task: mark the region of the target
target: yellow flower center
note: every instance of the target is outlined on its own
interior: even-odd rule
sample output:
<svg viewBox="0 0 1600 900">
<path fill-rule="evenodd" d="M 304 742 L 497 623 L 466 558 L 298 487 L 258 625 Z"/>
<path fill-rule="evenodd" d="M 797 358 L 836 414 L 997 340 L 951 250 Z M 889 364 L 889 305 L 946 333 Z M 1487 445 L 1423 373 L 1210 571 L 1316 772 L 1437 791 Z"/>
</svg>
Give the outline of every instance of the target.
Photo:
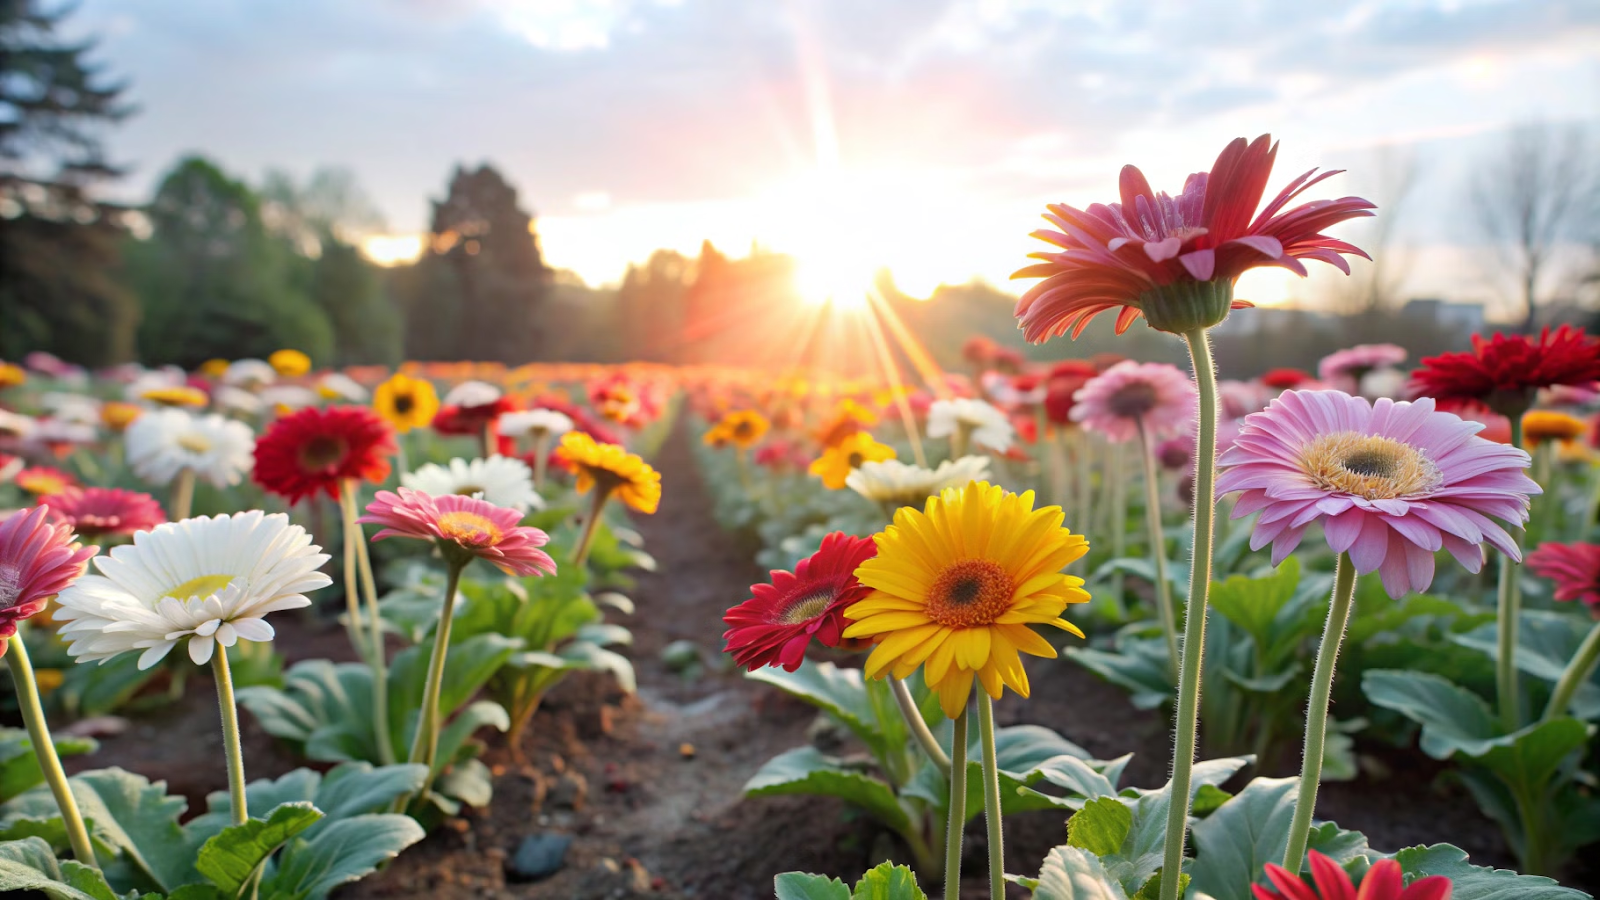
<svg viewBox="0 0 1600 900">
<path fill-rule="evenodd" d="M 1000 563 L 986 559 L 965 559 L 947 566 L 939 575 L 929 592 L 925 612 L 931 620 L 950 627 L 969 627 L 989 624 L 1010 608 L 1015 585 L 1010 575 Z"/>
<path fill-rule="evenodd" d="M 1391 438 L 1347 432 L 1337 432 L 1321 436 L 1301 450 L 1300 459 L 1301 468 L 1318 488 L 1332 492 L 1345 493 L 1370 499 L 1392 499 L 1426 493 L 1437 488 L 1444 478 L 1437 466 L 1416 448 Z"/>
<path fill-rule="evenodd" d="M 192 453 L 201 454 L 208 452 L 212 449 L 212 442 L 204 435 L 197 432 L 188 432 L 177 436 L 176 443 L 182 448 Z"/>
<path fill-rule="evenodd" d="M 69 486 L 68 482 L 62 478 L 54 475 L 40 474 L 35 474 L 19 480 L 18 484 L 25 490 L 35 495 L 52 495 L 59 494 L 66 490 Z"/>
<path fill-rule="evenodd" d="M 210 597 L 223 591 L 233 580 L 234 576 L 226 574 L 200 576 L 183 583 L 166 592 L 163 596 L 183 601 L 195 597 Z"/>
<path fill-rule="evenodd" d="M 466 511 L 454 511 L 441 514 L 438 524 L 441 532 L 445 538 L 465 546 L 480 547 L 496 545 L 502 539 L 502 532 L 494 523 L 484 516 Z"/>
<path fill-rule="evenodd" d="M 834 599 L 833 591 L 821 591 L 795 598 L 773 617 L 776 624 L 791 625 L 801 625 L 823 614 Z"/>
</svg>

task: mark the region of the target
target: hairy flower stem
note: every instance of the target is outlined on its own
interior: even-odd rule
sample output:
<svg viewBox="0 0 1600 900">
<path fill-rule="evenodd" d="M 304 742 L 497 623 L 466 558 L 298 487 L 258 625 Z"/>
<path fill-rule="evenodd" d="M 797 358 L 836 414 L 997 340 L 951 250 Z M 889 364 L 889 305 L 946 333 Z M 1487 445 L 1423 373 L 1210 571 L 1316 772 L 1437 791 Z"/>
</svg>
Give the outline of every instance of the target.
<svg viewBox="0 0 1600 900">
<path fill-rule="evenodd" d="M 944 900 L 960 900 L 961 854 L 962 834 L 966 816 L 966 799 L 968 710 L 964 709 L 954 721 L 951 756 L 950 784 L 946 835 L 945 876 Z"/>
<path fill-rule="evenodd" d="M 169 498 L 169 517 L 174 522 L 189 518 L 191 513 L 195 485 L 196 475 L 193 469 L 185 467 L 179 471 L 174 480 Z"/>
<path fill-rule="evenodd" d="M 1497 698 L 1502 725 L 1508 733 L 1519 729 L 1521 720 L 1519 679 L 1516 664 L 1521 598 L 1517 575 L 1520 568 L 1519 562 L 1502 553 L 1499 572 L 1497 606 L 1498 641 L 1496 674 Z M 1510 424 L 1512 445 L 1520 449 L 1524 444 L 1523 428 L 1520 416 L 1512 416 Z M 1507 529 L 1511 539 L 1520 553 L 1523 537 L 1523 530 L 1513 525 Z"/>
<path fill-rule="evenodd" d="M 1600 660 L 1600 622 L 1597 622 L 1591 629 L 1557 681 L 1542 718 L 1547 720 L 1566 715 L 1573 696 L 1579 686 L 1589 680 Z"/>
<path fill-rule="evenodd" d="M 1159 482 L 1155 451 L 1141 419 L 1137 425 L 1144 469 L 1146 517 L 1155 575 L 1156 602 L 1160 622 L 1168 644 L 1170 672 L 1175 678 L 1178 670 L 1178 646 L 1175 609 L 1173 605 L 1171 585 L 1167 570 L 1166 548 L 1161 518 Z"/>
<path fill-rule="evenodd" d="M 1127 555 L 1127 491 L 1124 455 L 1113 448 L 1108 448 L 1106 476 L 1109 481 L 1110 527 L 1112 542 L 1112 559 L 1121 559 Z M 1113 572 L 1111 591 L 1119 606 L 1125 606 L 1125 574 L 1120 568 Z"/>
<path fill-rule="evenodd" d="M 1328 710 L 1333 679 L 1353 600 L 1357 573 L 1348 553 L 1342 553 L 1336 565 L 1335 583 L 1322 639 L 1317 654 L 1307 711 L 1302 767 L 1295 809 L 1290 827 L 1283 867 L 1298 874 L 1304 861 L 1323 765 Z"/>
<path fill-rule="evenodd" d="M 540 429 L 534 438 L 533 443 L 534 471 L 534 485 L 537 490 L 542 490 L 545 482 L 548 463 L 549 445 L 552 435 L 548 430 Z"/>
<path fill-rule="evenodd" d="M 98 869 L 96 857 L 83 819 L 53 743 L 40 699 L 34 672 L 21 633 L 10 636 L 6 646 L 6 660 L 10 670 L 19 707 L 36 758 L 62 815 L 62 819 L 74 856 L 78 862 Z"/>
<path fill-rule="evenodd" d="M 232 825 L 243 825 L 249 817 L 238 716 L 226 648 L 218 644 L 213 649 L 212 663 L 220 710 L 227 766 Z"/>
<path fill-rule="evenodd" d="M 907 686 L 902 680 L 889 676 L 888 680 L 895 700 L 908 728 L 929 760 L 948 778 L 951 771 L 951 762 L 949 756 L 945 753 L 928 727 Z"/>
<path fill-rule="evenodd" d="M 341 485 L 341 510 L 343 517 L 346 548 L 346 586 L 347 598 L 353 594 L 356 585 L 350 575 L 352 554 L 359 571 L 361 591 L 365 601 L 369 636 L 368 662 L 373 674 L 373 724 L 380 761 L 385 765 L 393 764 L 396 759 L 389 728 L 386 655 L 382 620 L 379 614 L 374 575 L 363 530 L 356 521 L 358 505 L 357 494 L 358 482 L 347 478 Z M 354 599 L 348 599 L 348 605 L 354 610 Z"/>
<path fill-rule="evenodd" d="M 452 559 L 447 555 L 448 569 L 444 601 L 434 638 L 418 724 L 408 756 L 408 763 L 420 763 L 426 766 L 429 773 L 424 783 L 423 792 L 433 780 L 440 726 L 440 698 L 456 598 L 461 574 L 470 559 Z M 394 811 L 403 811 L 413 798 L 404 797 L 397 800 Z"/>
<path fill-rule="evenodd" d="M 1177 699 L 1176 735 L 1164 851 L 1160 900 L 1178 900 L 1189 812 L 1192 800 L 1192 773 L 1198 733 L 1199 704 L 1211 564 L 1215 508 L 1217 401 L 1216 376 L 1206 329 L 1201 326 L 1185 333 L 1197 385 L 1199 402 L 1192 557 Z"/>
<path fill-rule="evenodd" d="M 586 520 L 577 546 L 574 552 L 572 566 L 582 567 L 587 559 L 602 516 L 603 508 L 612 490 L 596 484 L 590 510 Z"/>
<path fill-rule="evenodd" d="M 989 874 L 991 900 L 1005 900 L 1005 889 L 1001 801 L 992 702 L 988 692 L 978 690 L 978 703 L 983 762 L 985 815 L 987 829 Z"/>
</svg>

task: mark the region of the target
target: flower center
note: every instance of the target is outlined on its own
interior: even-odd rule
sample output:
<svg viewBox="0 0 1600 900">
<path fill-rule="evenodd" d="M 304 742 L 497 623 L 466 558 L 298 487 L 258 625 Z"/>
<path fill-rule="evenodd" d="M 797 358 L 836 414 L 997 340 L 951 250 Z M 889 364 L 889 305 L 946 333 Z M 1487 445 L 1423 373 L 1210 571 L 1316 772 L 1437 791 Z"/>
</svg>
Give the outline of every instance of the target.
<svg viewBox="0 0 1600 900">
<path fill-rule="evenodd" d="M 787 603 L 774 617 L 774 624 L 793 625 L 804 624 L 822 615 L 836 597 L 832 589 L 822 589 L 796 597 Z"/>
<path fill-rule="evenodd" d="M 67 482 L 59 476 L 44 474 L 35 474 L 18 480 L 19 486 L 31 493 L 38 495 L 53 495 L 62 493 L 68 486 Z"/>
<path fill-rule="evenodd" d="M 947 566 L 938 576 L 928 594 L 926 613 L 932 620 L 951 627 L 965 627 L 990 624 L 1010 607 L 1015 585 L 1009 573 L 996 561 L 984 559 L 965 559 Z"/>
<path fill-rule="evenodd" d="M 1374 499 L 1393 499 L 1427 493 L 1439 487 L 1443 479 L 1440 469 L 1418 449 L 1391 438 L 1347 432 L 1337 432 L 1321 436 L 1303 448 L 1300 455 L 1300 465 L 1314 485 L 1323 490 Z"/>
<path fill-rule="evenodd" d="M 855 469 L 860 467 L 864 461 L 863 455 L 858 452 L 853 452 L 848 456 L 847 461 L 850 468 Z"/>
<path fill-rule="evenodd" d="M 1158 399 L 1156 389 L 1147 382 L 1133 382 L 1119 389 L 1108 398 L 1107 405 L 1113 414 L 1122 418 L 1140 418 L 1154 408 Z"/>
<path fill-rule="evenodd" d="M 177 586 L 162 595 L 181 601 L 185 601 L 195 597 L 203 598 L 213 596 L 226 589 L 235 577 L 227 574 L 215 574 L 196 577 Z"/>
<path fill-rule="evenodd" d="M 466 511 L 454 511 L 441 514 L 438 523 L 441 532 L 446 539 L 464 546 L 475 547 L 491 546 L 501 541 L 502 533 L 491 520 L 481 515 Z"/>
<path fill-rule="evenodd" d="M 300 460 L 302 467 L 311 471 L 322 471 L 336 466 L 346 455 L 348 448 L 347 442 L 341 437 L 325 435 L 319 435 L 306 443 L 301 449 Z"/>
<path fill-rule="evenodd" d="M 736 438 L 745 438 L 750 435 L 752 428 L 751 422 L 743 421 L 739 421 L 734 425 L 733 432 Z"/>
<path fill-rule="evenodd" d="M 15 605 L 21 594 L 22 583 L 21 572 L 17 566 L 10 564 L 0 564 L 0 609 L 8 609 Z"/>
<path fill-rule="evenodd" d="M 186 432 L 176 437 L 176 443 L 183 449 L 196 454 L 203 454 L 209 452 L 213 446 L 211 440 L 206 436 L 198 432 Z"/>
<path fill-rule="evenodd" d="M 415 405 L 415 400 L 410 394 L 396 396 L 393 402 L 394 411 L 401 416 L 409 414 L 413 409 Z"/>
</svg>

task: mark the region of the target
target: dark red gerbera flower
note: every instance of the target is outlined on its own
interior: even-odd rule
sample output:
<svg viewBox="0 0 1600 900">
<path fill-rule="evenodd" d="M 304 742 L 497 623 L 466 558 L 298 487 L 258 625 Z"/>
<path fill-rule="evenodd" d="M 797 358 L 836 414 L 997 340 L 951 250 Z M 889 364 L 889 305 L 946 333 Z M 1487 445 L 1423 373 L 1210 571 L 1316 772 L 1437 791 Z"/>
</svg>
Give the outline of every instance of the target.
<svg viewBox="0 0 1600 900">
<path fill-rule="evenodd" d="M 257 441 L 252 479 L 266 491 L 286 498 L 293 504 L 320 491 L 337 499 L 343 481 L 350 479 L 378 482 L 387 477 L 390 467 L 386 457 L 397 451 L 390 427 L 368 407 L 336 406 L 325 408 L 309 407 L 274 421 Z"/>
<path fill-rule="evenodd" d="M 1373 204 L 1358 197 L 1313 201 L 1283 212 L 1286 203 L 1337 171 L 1304 173 L 1257 214 L 1278 147 L 1264 134 L 1251 143 L 1238 137 L 1221 152 L 1210 172 L 1190 175 L 1179 197 L 1154 192 L 1138 168 L 1125 165 L 1120 178 L 1121 203 L 1091 205 L 1086 211 L 1053 203 L 1044 217 L 1060 230 L 1041 229 L 1033 235 L 1062 249 L 1030 254 L 1043 262 L 1021 269 L 1012 277 L 1044 279 L 1019 298 L 1015 313 L 1030 343 L 1069 333 L 1076 338 L 1097 314 L 1121 306 L 1115 329 L 1121 334 L 1141 315 L 1156 329 L 1180 334 L 1221 322 L 1230 309 L 1251 305 L 1232 298 L 1233 283 L 1245 270 L 1276 265 L 1306 276 L 1303 259 L 1321 260 L 1349 272 L 1344 254 L 1367 256 L 1360 248 L 1320 233 L 1336 223 L 1372 214 Z"/>
<path fill-rule="evenodd" d="M 797 564 L 794 572 L 772 571 L 770 584 L 752 585 L 752 597 L 728 611 L 723 620 L 731 627 L 725 632 L 726 648 L 738 664 L 752 671 L 767 666 L 781 666 L 791 672 L 798 668 L 813 637 L 829 648 L 839 645 L 844 627 L 843 610 L 847 606 L 866 597 L 871 590 L 858 582 L 854 573 L 859 564 L 876 555 L 875 541 L 836 532 L 825 537 L 818 552 Z"/>
<path fill-rule="evenodd" d="M 1565 325 L 1553 332 L 1546 327 L 1536 339 L 1523 335 L 1494 334 L 1489 340 L 1474 334 L 1472 351 L 1446 353 L 1423 359 L 1420 368 L 1413 374 L 1408 388 L 1413 396 L 1433 397 L 1441 408 L 1454 409 L 1477 402 L 1502 415 L 1517 419 L 1531 407 L 1539 388 L 1585 384 L 1600 379 L 1600 342 L 1580 329 Z"/>
<path fill-rule="evenodd" d="M 41 498 L 38 505 L 47 506 L 55 519 L 69 524 L 79 536 L 89 538 L 113 535 L 128 535 L 149 530 L 167 520 L 160 503 L 149 494 L 118 488 L 89 487 L 80 489 L 74 488 L 59 494 Z"/>
<path fill-rule="evenodd" d="M 1045 382 L 1046 392 L 1043 404 L 1048 418 L 1055 425 L 1072 425 L 1070 415 L 1075 403 L 1075 393 L 1100 372 L 1092 362 L 1080 360 L 1066 360 L 1055 365 L 1050 371 Z"/>
<path fill-rule="evenodd" d="M 1278 390 L 1292 390 L 1313 379 L 1310 374 L 1298 369 L 1288 367 L 1271 369 L 1261 376 L 1261 383 L 1266 386 Z"/>
<path fill-rule="evenodd" d="M 1383 859 L 1373 864 L 1364 875 L 1358 892 L 1349 875 L 1339 864 L 1317 850 L 1308 853 L 1314 887 L 1305 883 L 1300 876 L 1274 864 L 1266 863 L 1265 874 L 1276 890 L 1259 885 L 1251 885 L 1256 900 L 1450 900 L 1453 886 L 1446 876 L 1429 876 L 1418 879 L 1408 886 L 1404 884 L 1402 867 L 1393 859 Z"/>
<path fill-rule="evenodd" d="M 1554 599 L 1566 602 L 1581 600 L 1593 610 L 1600 610 L 1600 545 L 1588 543 L 1567 543 L 1545 542 L 1527 556 L 1526 565 L 1534 574 L 1551 580 L 1555 586 Z"/>
</svg>

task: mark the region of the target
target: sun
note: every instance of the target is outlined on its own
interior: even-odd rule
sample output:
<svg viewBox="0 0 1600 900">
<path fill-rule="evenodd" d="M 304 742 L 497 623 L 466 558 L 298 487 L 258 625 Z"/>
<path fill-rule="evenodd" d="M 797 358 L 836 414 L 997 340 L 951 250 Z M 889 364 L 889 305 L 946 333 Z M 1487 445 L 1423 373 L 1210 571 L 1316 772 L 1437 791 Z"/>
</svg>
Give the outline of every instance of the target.
<svg viewBox="0 0 1600 900">
<path fill-rule="evenodd" d="M 830 306 L 839 310 L 856 311 L 866 309 L 869 292 L 873 290 L 874 271 L 835 255 L 806 255 L 798 255 L 794 279 L 795 287 L 802 301 L 812 306 Z"/>
</svg>

